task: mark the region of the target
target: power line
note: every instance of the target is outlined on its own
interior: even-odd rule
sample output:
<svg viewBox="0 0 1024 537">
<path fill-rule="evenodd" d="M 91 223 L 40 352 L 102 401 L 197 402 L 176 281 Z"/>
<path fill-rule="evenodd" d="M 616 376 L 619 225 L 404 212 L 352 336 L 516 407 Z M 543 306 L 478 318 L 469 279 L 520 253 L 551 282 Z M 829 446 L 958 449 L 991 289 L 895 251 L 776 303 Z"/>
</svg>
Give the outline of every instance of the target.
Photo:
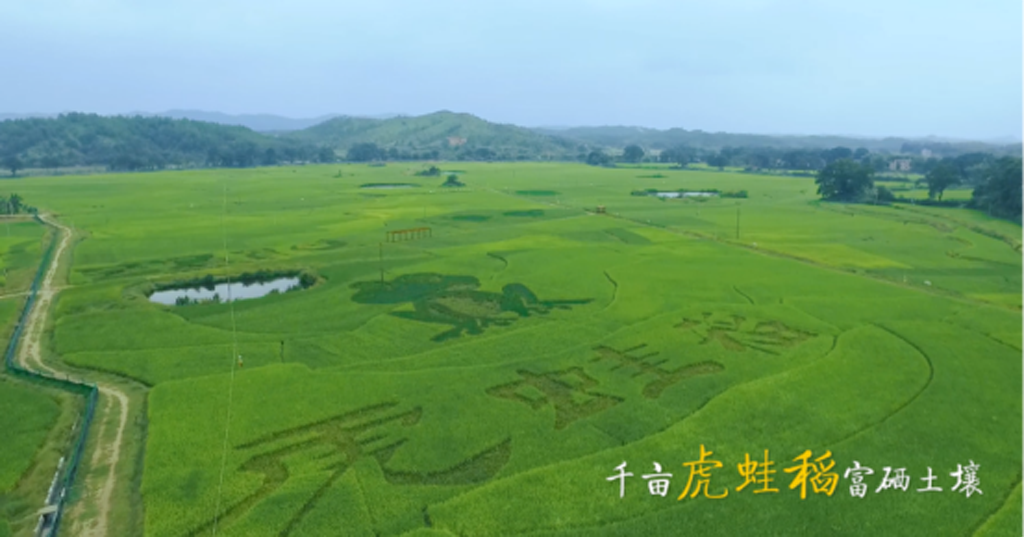
<svg viewBox="0 0 1024 537">
<path fill-rule="evenodd" d="M 217 534 L 218 525 L 221 507 L 221 499 L 226 467 L 226 463 L 229 439 L 233 393 L 233 386 L 235 378 L 236 364 L 239 359 L 237 348 L 237 337 L 235 313 L 231 290 L 229 255 L 227 245 L 226 222 L 227 201 L 225 184 L 224 189 L 222 220 L 222 231 L 225 265 L 227 273 L 227 297 L 230 314 L 232 333 L 232 340 L 230 378 L 228 389 L 228 398 L 226 412 L 226 419 L 224 439 L 222 447 L 222 457 L 215 512 L 215 516 L 212 531 L 213 536 Z"/>
</svg>

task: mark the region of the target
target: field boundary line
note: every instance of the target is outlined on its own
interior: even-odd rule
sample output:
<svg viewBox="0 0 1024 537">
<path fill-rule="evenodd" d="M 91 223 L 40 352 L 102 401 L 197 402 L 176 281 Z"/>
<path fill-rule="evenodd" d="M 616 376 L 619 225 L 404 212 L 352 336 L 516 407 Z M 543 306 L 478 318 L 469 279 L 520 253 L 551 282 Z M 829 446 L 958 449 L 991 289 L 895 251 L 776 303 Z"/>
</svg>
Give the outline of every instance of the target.
<svg viewBox="0 0 1024 537">
<path fill-rule="evenodd" d="M 733 286 L 733 290 L 737 293 L 739 294 L 745 299 L 752 305 L 756 305 L 755 301 L 748 295 L 738 288 L 738 286 L 734 285 Z"/>
<path fill-rule="evenodd" d="M 929 374 L 927 379 L 923 386 L 900 406 L 879 421 L 868 425 L 850 434 L 845 437 L 833 442 L 834 445 L 839 445 L 860 435 L 865 432 L 881 425 L 910 406 L 914 402 L 930 387 L 934 379 L 934 365 L 930 356 L 918 345 L 892 329 L 882 325 L 871 323 L 866 326 L 871 326 L 886 332 L 913 348 L 925 361 L 929 369 Z"/>
<path fill-rule="evenodd" d="M 970 533 L 971 537 L 976 536 L 988 522 L 1007 506 L 1010 499 L 1017 488 L 1021 487 L 1022 481 L 1022 474 L 1018 473 L 1015 479 L 1011 484 L 1008 492 L 1002 501 L 992 510 L 976 525 L 972 529 Z"/>
<path fill-rule="evenodd" d="M 601 310 L 603 311 L 613 306 L 617 299 L 619 285 L 617 281 L 613 279 L 607 270 L 603 270 L 603 274 L 609 283 L 611 283 L 613 287 L 613 291 L 612 298 L 606 306 Z"/>
</svg>

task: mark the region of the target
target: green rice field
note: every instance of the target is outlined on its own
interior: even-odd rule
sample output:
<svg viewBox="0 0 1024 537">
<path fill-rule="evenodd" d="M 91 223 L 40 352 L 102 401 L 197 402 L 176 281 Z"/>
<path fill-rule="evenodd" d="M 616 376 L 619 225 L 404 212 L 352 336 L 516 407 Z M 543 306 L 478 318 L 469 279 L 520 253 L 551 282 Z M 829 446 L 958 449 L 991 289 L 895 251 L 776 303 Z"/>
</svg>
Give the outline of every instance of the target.
<svg viewBox="0 0 1024 537">
<path fill-rule="evenodd" d="M 69 365 L 128 377 L 148 387 L 145 448 L 140 479 L 146 537 L 295 535 L 579 536 L 600 535 L 1021 535 L 1021 226 L 965 209 L 834 204 L 817 201 L 814 179 L 694 170 L 609 169 L 558 163 L 460 163 L 441 166 L 442 177 L 416 177 L 420 164 L 336 165 L 31 178 L 18 181 L 18 194 L 81 234 L 53 318 L 52 351 Z M 208 276 L 228 279 L 260 270 L 316 276 L 313 286 L 250 300 L 169 306 L 147 300 L 158 286 Z M 0 386 L 0 432 L 9 408 L 34 418 L 21 424 L 44 432 L 51 408 Z M 749 198 L 663 199 L 629 194 L 645 189 L 749 191 Z M 745 484 L 742 462 L 766 460 L 773 464 L 767 481 Z M 951 473 L 976 464 L 979 492 L 968 496 Z M 0 471 L 0 494 L 26 465 L 4 456 Z M 852 494 L 854 464 L 872 469 L 863 498 Z M 666 494 L 653 494 L 644 475 L 671 474 Z M 909 485 L 884 487 L 885 468 L 909 477 Z M 389 241 L 388 232 L 429 227 L 429 234 Z M 440 187 L 449 168 L 459 168 L 462 188 Z M 941 491 L 920 492 L 929 473 Z M 692 476 L 704 448 L 711 463 Z M 630 476 L 615 480 L 623 461 Z"/>
</svg>

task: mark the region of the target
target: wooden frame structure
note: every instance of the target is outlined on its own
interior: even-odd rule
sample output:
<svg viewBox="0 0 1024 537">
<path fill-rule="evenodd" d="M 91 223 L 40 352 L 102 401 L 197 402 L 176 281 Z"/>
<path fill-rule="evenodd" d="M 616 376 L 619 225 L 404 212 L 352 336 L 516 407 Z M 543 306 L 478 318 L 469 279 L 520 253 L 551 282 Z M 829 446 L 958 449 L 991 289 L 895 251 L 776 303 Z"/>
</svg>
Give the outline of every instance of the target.
<svg viewBox="0 0 1024 537">
<path fill-rule="evenodd" d="M 432 228 L 428 227 L 421 227 L 417 228 L 413 228 L 390 231 L 386 232 L 386 242 L 397 242 L 432 237 Z"/>
</svg>

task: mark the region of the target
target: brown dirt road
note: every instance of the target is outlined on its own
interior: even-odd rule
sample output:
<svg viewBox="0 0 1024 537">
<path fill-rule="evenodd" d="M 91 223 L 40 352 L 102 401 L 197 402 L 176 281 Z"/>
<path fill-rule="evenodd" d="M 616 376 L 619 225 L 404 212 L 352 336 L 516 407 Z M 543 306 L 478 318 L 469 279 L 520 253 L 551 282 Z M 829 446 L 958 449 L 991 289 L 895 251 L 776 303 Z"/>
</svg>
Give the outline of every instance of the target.
<svg viewBox="0 0 1024 537">
<path fill-rule="evenodd" d="M 127 424 L 129 399 L 126 393 L 116 386 L 97 381 L 101 401 L 106 400 L 93 420 L 99 426 L 95 435 L 96 443 L 91 461 L 92 468 L 107 468 L 106 475 L 90 475 L 86 481 L 82 502 L 89 504 L 88 512 L 96 514 L 87 521 L 81 522 L 71 529 L 71 534 L 92 537 L 104 537 L 108 535 L 108 523 L 112 495 L 116 482 L 116 470 L 121 458 L 121 449 Z M 56 369 L 43 361 L 41 349 L 47 318 L 59 288 L 54 285 L 59 265 L 71 243 L 71 230 L 47 215 L 40 215 L 41 219 L 56 230 L 59 241 L 37 292 L 36 300 L 26 320 L 25 335 L 15 358 L 26 369 L 49 373 L 54 376 L 91 383 L 91 380 L 75 379 L 73 375 Z M 108 438 L 107 428 L 116 422 L 116 429 L 113 439 Z"/>
</svg>

